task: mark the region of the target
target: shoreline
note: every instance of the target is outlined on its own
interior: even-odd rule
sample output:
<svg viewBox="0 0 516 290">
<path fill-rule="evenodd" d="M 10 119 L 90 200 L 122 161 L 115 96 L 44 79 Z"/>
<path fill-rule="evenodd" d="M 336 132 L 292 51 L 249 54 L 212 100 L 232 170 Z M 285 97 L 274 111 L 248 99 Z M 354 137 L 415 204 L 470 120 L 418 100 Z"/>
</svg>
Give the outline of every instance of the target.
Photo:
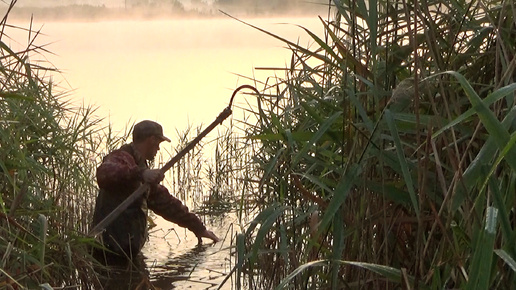
<svg viewBox="0 0 516 290">
<path fill-rule="evenodd" d="M 239 9 L 230 9 L 214 8 L 208 11 L 188 10 L 171 6 L 151 7 L 127 8 L 113 8 L 102 6 L 80 5 L 71 5 L 67 6 L 45 7 L 14 7 L 9 13 L 8 18 L 12 21 L 25 21 L 27 20 L 53 22 L 92 22 L 132 20 L 139 21 L 164 20 L 185 19 L 211 19 L 228 18 L 221 11 L 238 18 L 254 19 L 259 18 L 292 17 L 297 17 L 301 18 L 310 17 L 315 17 L 323 12 L 324 9 L 317 10 L 299 9 L 287 10 L 287 12 L 265 11 L 252 12 Z M 7 8 L 1 10 L 2 15 L 6 14 Z"/>
</svg>

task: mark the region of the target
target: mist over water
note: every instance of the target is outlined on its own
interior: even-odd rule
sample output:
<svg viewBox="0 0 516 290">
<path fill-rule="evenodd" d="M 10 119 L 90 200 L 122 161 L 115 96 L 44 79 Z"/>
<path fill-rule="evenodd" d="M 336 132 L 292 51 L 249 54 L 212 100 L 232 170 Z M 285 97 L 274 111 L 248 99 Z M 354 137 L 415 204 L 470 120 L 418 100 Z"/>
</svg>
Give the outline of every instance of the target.
<svg viewBox="0 0 516 290">
<path fill-rule="evenodd" d="M 80 22 L 51 22 L 40 24 L 36 20 L 32 27 L 41 28 L 44 35 L 37 36 L 37 44 L 49 44 L 46 48 L 55 54 L 44 56 L 62 72 L 62 76 L 56 74 L 53 79 L 66 91 L 74 90 L 70 95 L 76 103 L 98 106 L 97 115 L 108 119 L 117 131 L 123 131 L 126 126 L 143 119 L 152 119 L 162 123 L 166 134 L 174 138 L 175 129 L 182 130 L 189 125 L 209 124 L 228 103 L 233 90 L 242 84 L 255 84 L 241 76 L 264 80 L 269 76 L 274 76 L 274 72 L 253 70 L 257 67 L 272 67 L 285 68 L 290 60 L 290 52 L 280 41 L 230 18 L 198 19 L 135 21 L 118 20 L 88 23 Z M 317 17 L 309 18 L 248 18 L 248 22 L 304 45 L 308 45 L 308 39 L 302 29 L 293 24 L 298 24 L 318 32 L 321 26 Z M 26 32 L 16 31 L 21 48 L 27 39 Z M 17 24 L 27 27 L 29 22 Z"/>
<path fill-rule="evenodd" d="M 32 14 L 41 19 L 59 21 L 67 20 L 78 21 L 94 21 L 114 19 L 144 19 L 149 20 L 161 18 L 219 17 L 221 11 L 234 15 L 249 17 L 294 16 L 310 16 L 316 14 L 326 14 L 328 6 L 328 1 L 318 0 L 309 1 L 301 0 L 270 0 L 266 1 L 244 0 L 21 0 L 10 13 L 11 17 L 30 18 Z M 5 7 L 0 6 L 0 11 Z M 6 8 L 7 3 L 3 3 Z"/>
</svg>

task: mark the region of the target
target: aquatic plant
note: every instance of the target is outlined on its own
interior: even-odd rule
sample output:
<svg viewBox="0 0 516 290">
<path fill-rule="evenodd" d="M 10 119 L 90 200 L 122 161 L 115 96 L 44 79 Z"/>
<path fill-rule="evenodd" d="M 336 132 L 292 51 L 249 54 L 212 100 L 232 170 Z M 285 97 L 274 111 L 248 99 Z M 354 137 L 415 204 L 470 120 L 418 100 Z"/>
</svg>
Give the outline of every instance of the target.
<svg viewBox="0 0 516 290">
<path fill-rule="evenodd" d="M 263 92 L 253 110 L 258 122 L 247 128 L 248 145 L 257 148 L 247 170 L 260 176 L 259 186 L 253 193 L 262 210 L 237 238 L 236 286 L 252 289 L 353 288 L 377 289 L 398 288 L 510 288 L 516 280 L 515 216 L 516 160 L 515 144 L 516 36 L 515 7 L 513 1 L 393 1 L 331 0 L 330 18 L 320 21 L 325 30 L 323 38 L 305 29 L 313 39 L 313 46 L 306 48 L 272 33 L 253 26 L 285 43 L 292 52 L 290 67 L 274 69 L 276 77 L 258 81 Z M 285 77 L 277 77 L 279 69 L 285 72 Z"/>
<path fill-rule="evenodd" d="M 83 236 L 87 231 L 94 203 L 95 189 L 92 176 L 97 164 L 99 153 L 105 150 L 100 144 L 113 144 L 118 139 L 109 139 L 111 135 L 100 134 L 103 128 L 91 107 L 74 107 L 66 93 L 52 79 L 53 74 L 60 73 L 42 56 L 49 51 L 35 41 L 41 32 L 30 27 L 26 29 L 9 25 L 7 21 L 10 9 L 15 5 L 13 0 L 0 24 L 0 237 L 0 288 L 33 288 L 67 285 L 95 285 L 97 280 L 93 268 L 95 264 L 88 253 L 88 247 L 94 241 Z M 27 33 L 27 45 L 19 50 L 14 50 L 6 44 L 11 41 L 8 32 L 19 28 Z"/>
</svg>

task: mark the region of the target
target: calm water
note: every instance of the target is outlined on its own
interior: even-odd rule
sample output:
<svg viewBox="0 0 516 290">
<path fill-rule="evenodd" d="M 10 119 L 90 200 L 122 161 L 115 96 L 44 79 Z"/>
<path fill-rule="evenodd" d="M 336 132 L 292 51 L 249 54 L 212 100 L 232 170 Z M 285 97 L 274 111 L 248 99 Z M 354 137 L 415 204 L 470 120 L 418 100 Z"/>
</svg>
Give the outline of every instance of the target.
<svg viewBox="0 0 516 290">
<path fill-rule="evenodd" d="M 230 271 L 234 265 L 234 255 L 231 255 L 230 248 L 233 242 L 233 238 L 239 228 L 239 222 L 233 213 L 205 217 L 207 226 L 214 231 L 222 241 L 215 244 L 207 241 L 201 246 L 197 246 L 197 238 L 189 232 L 160 218 L 156 219 L 157 225 L 143 251 L 146 263 L 153 285 L 163 289 L 169 289 L 170 285 L 174 285 L 175 289 L 185 289 L 189 288 L 198 289 L 216 289 Z M 231 279 L 222 289 L 231 289 Z"/>
<path fill-rule="evenodd" d="M 62 71 L 65 79 L 58 75 L 52 77 L 65 90 L 75 90 L 70 94 L 76 104 L 90 104 L 98 107 L 96 115 L 111 123 L 116 130 L 123 131 L 128 124 L 144 119 L 153 119 L 164 125 L 165 134 L 175 142 L 176 130 L 181 131 L 189 125 L 210 124 L 227 104 L 233 90 L 241 84 L 254 84 L 244 77 L 256 78 L 263 81 L 275 72 L 253 71 L 257 67 L 270 67 L 285 68 L 290 61 L 290 54 L 282 42 L 229 18 L 207 20 L 113 21 L 89 23 L 39 23 L 36 17 L 34 28 L 42 28 L 43 35 L 38 36 L 38 44 L 49 44 L 46 48 L 56 54 L 35 57 L 34 62 L 45 58 Z M 232 239 L 245 222 L 237 219 L 236 214 L 231 212 L 215 216 L 202 216 L 206 223 L 223 241 L 216 244 L 206 244 L 197 248 L 197 240 L 193 234 L 165 221 L 159 217 L 153 216 L 156 226 L 152 229 L 150 239 L 143 250 L 145 258 L 143 275 L 123 271 L 111 282 L 125 290 L 128 283 L 140 282 L 143 276 L 156 287 L 163 289 L 216 289 L 234 265 L 234 258 L 231 254 Z M 308 28 L 313 32 L 320 34 L 322 25 L 314 14 L 314 18 L 264 19 L 248 19 L 244 20 L 302 45 L 308 45 L 309 37 L 294 23 Z M 22 47 L 27 41 L 26 33 L 16 32 L 6 32 L 15 38 L 10 45 Z M 28 28 L 28 21 L 16 23 Z M 222 289 L 231 289 L 231 280 Z"/>
</svg>

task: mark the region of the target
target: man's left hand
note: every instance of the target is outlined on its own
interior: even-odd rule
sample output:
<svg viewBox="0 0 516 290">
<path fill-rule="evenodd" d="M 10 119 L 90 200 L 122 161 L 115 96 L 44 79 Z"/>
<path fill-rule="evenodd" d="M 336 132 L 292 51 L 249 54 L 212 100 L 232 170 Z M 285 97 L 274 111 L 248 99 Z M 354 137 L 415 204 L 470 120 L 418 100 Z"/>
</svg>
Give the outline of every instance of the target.
<svg viewBox="0 0 516 290">
<path fill-rule="evenodd" d="M 205 231 L 200 233 L 197 237 L 198 239 L 198 243 L 199 245 L 202 244 L 202 237 L 211 239 L 215 243 L 220 241 L 220 240 L 212 231 L 206 230 Z"/>
<path fill-rule="evenodd" d="M 164 175 L 162 171 L 159 169 L 145 169 L 142 174 L 144 182 L 150 183 L 152 184 L 156 184 L 160 182 L 164 179 Z"/>
</svg>

